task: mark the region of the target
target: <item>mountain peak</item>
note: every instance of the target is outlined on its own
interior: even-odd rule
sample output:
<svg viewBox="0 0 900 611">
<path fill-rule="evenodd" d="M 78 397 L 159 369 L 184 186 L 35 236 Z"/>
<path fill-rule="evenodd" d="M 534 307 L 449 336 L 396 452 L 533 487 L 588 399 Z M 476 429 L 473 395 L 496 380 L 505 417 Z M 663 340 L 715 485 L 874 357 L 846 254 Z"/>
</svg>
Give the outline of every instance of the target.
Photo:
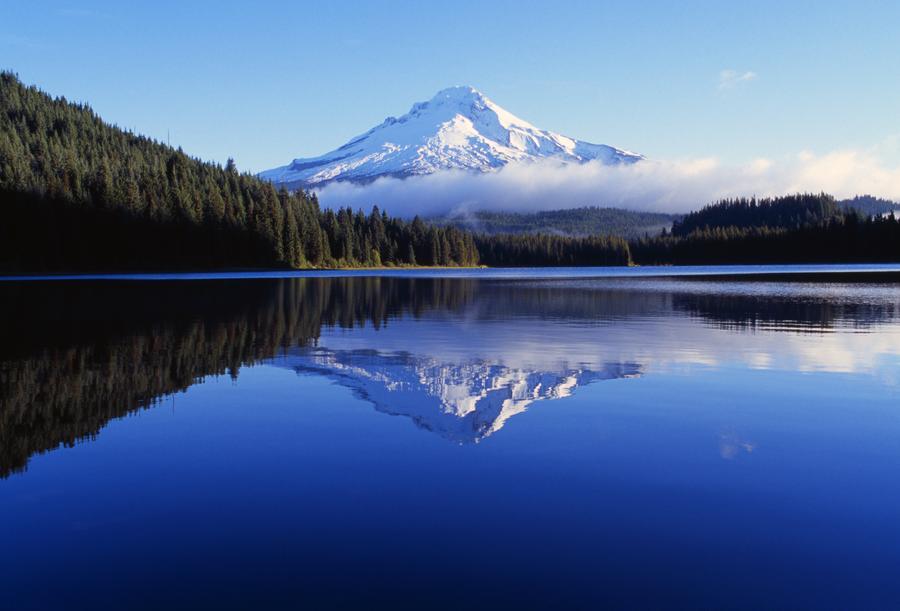
<svg viewBox="0 0 900 611">
<path fill-rule="evenodd" d="M 260 177 L 290 188 L 310 188 L 334 181 L 367 182 L 386 176 L 401 178 L 447 170 L 464 170 L 476 172 L 494 171 L 512 162 L 531 162 L 549 158 L 564 163 L 581 163 L 596 161 L 607 164 L 634 163 L 644 157 L 605 145 L 588 143 L 540 129 L 500 107 L 474 87 L 462 85 L 439 90 L 430 100 L 413 104 L 409 112 L 399 117 L 388 117 L 382 123 L 331 152 L 316 158 L 299 158 L 287 165 L 261 173 Z"/>
<path fill-rule="evenodd" d="M 485 99 L 485 95 L 475 88 L 467 85 L 456 85 L 441 90 L 436 93 L 431 100 L 432 102 L 446 99 Z"/>
<path fill-rule="evenodd" d="M 430 112 L 448 111 L 452 114 L 457 113 L 465 116 L 469 116 L 480 111 L 484 111 L 496 106 L 483 94 L 475 88 L 468 86 L 454 86 L 438 91 L 430 100 L 413 104 L 408 115 L 417 116 Z"/>
</svg>

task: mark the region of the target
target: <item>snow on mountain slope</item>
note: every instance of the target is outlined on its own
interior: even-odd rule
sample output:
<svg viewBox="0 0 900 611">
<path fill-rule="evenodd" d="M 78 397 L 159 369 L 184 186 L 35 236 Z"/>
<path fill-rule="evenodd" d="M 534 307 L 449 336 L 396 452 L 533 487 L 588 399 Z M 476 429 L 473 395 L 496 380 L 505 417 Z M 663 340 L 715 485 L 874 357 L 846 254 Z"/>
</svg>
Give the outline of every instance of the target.
<svg viewBox="0 0 900 611">
<path fill-rule="evenodd" d="M 337 180 L 366 183 L 382 176 L 405 177 L 428 174 L 450 169 L 487 172 L 500 168 L 511 162 L 531 162 L 543 159 L 555 159 L 567 163 L 581 163 L 596 160 L 606 164 L 632 163 L 644 159 L 641 155 L 605 145 L 587 143 L 538 128 L 508 112 L 471 87 L 453 87 L 438 92 L 431 100 L 414 104 L 408 113 L 398 118 L 389 117 L 381 124 L 331 152 L 319 157 L 296 159 L 288 165 L 262 172 L 259 177 L 290 188 L 319 186 Z"/>
</svg>

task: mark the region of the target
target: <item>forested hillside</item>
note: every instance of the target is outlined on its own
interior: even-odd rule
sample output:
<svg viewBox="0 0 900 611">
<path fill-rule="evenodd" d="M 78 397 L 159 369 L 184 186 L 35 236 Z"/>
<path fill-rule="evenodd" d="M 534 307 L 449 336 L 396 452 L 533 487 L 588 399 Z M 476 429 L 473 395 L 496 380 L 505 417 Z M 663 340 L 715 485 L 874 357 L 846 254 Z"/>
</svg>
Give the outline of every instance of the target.
<svg viewBox="0 0 900 611">
<path fill-rule="evenodd" d="M 440 265 L 476 265 L 477 254 L 472 236 L 453 227 L 442 228 L 391 218 L 376 209 L 369 215 L 353 210 L 321 211 L 314 195 L 277 191 L 270 183 L 237 171 L 232 161 L 224 167 L 200 161 L 159 142 L 104 123 L 88 106 L 53 98 L 35 88 L 24 86 L 13 73 L 0 73 L 0 269 L 7 272 L 246 267 L 287 267 L 401 264 Z"/>
<path fill-rule="evenodd" d="M 797 194 L 778 198 L 761 200 L 749 199 L 725 200 L 691 213 L 674 225 L 671 234 L 631 241 L 630 250 L 633 261 L 640 264 L 709 264 L 760 263 L 893 262 L 900 261 L 900 222 L 893 216 L 871 218 L 852 209 L 846 213 L 830 195 Z"/>
<path fill-rule="evenodd" d="M 635 211 L 617 208 L 583 207 L 573 209 L 530 212 L 490 211 L 483 210 L 465 214 L 456 214 L 433 220 L 438 225 L 451 225 L 489 235 L 500 234 L 545 233 L 576 237 L 600 235 L 611 235 L 632 239 L 660 233 L 664 228 L 669 229 L 680 216 L 662 213 Z"/>
<path fill-rule="evenodd" d="M 724 228 L 742 228 L 760 227 L 792 229 L 821 223 L 843 215 L 842 211 L 832 196 L 824 194 L 798 194 L 784 197 L 763 199 L 749 198 L 725 199 L 688 214 L 673 224 L 672 234 L 678 236 L 686 236 L 697 230 Z"/>
<path fill-rule="evenodd" d="M 586 266 L 612 266 L 629 265 L 632 261 L 628 240 L 617 236 L 565 237 L 545 234 L 501 234 L 492 236 L 480 235 L 475 238 L 481 261 L 486 265 L 500 267 Z"/>
</svg>

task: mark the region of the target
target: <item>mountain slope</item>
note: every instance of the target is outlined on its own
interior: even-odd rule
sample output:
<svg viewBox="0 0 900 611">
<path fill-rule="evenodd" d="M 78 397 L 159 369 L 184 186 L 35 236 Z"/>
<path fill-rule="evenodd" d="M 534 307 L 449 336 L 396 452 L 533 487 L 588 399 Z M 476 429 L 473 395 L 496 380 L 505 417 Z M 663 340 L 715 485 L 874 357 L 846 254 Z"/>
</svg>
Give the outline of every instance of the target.
<svg viewBox="0 0 900 611">
<path fill-rule="evenodd" d="M 605 145 L 588 143 L 540 129 L 510 113 L 471 87 L 452 87 L 438 92 L 431 100 L 414 104 L 408 113 L 398 118 L 389 117 L 381 124 L 335 150 L 315 158 L 300 158 L 287 165 L 260 173 L 260 177 L 291 188 L 316 186 L 337 180 L 366 183 L 382 176 L 404 177 L 427 174 L 450 169 L 486 172 L 498 169 L 511 162 L 531 162 L 543 159 L 557 159 L 562 162 L 579 163 L 596 160 L 608 164 L 631 163 L 644 158 L 640 155 Z"/>
</svg>

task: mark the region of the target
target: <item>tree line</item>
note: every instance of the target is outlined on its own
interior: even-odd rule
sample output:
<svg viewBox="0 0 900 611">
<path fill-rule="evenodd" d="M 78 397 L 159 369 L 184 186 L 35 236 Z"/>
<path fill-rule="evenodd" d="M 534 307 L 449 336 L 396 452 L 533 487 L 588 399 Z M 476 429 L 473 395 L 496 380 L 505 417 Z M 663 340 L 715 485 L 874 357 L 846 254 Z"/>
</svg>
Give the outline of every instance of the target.
<svg viewBox="0 0 900 611">
<path fill-rule="evenodd" d="M 614 235 L 630 239 L 659 233 L 663 228 L 668 228 L 681 215 L 591 206 L 569 209 L 526 212 L 480 210 L 462 214 L 458 213 L 428 220 L 439 225 L 452 225 L 478 233 L 491 234 L 548 233 L 561 236 L 584 237 L 595 235 Z"/>
<path fill-rule="evenodd" d="M 743 198 L 725 199 L 692 212 L 677 220 L 673 224 L 671 234 L 678 236 L 686 236 L 696 231 L 708 228 L 724 228 L 731 227 L 741 229 L 756 227 L 762 227 L 790 229 L 819 224 L 843 215 L 843 211 L 833 197 L 824 194 L 800 194 L 783 197 L 758 199 L 754 198 Z"/>
<path fill-rule="evenodd" d="M 720 201 L 688 215 L 674 225 L 671 233 L 665 232 L 660 236 L 632 241 L 629 246 L 632 259 L 637 264 L 691 264 L 893 262 L 900 261 L 900 222 L 894 215 L 869 217 L 854 210 L 844 211 L 829 194 L 799 194 L 763 200 L 745 199 Z"/>
<path fill-rule="evenodd" d="M 524 266 L 529 267 L 560 266 L 614 266 L 629 265 L 632 261 L 628 241 L 621 237 L 608 236 L 568 237 L 544 234 L 508 234 L 488 235 L 480 234 L 475 241 L 481 260 L 486 265 L 498 267 Z"/>
</svg>

